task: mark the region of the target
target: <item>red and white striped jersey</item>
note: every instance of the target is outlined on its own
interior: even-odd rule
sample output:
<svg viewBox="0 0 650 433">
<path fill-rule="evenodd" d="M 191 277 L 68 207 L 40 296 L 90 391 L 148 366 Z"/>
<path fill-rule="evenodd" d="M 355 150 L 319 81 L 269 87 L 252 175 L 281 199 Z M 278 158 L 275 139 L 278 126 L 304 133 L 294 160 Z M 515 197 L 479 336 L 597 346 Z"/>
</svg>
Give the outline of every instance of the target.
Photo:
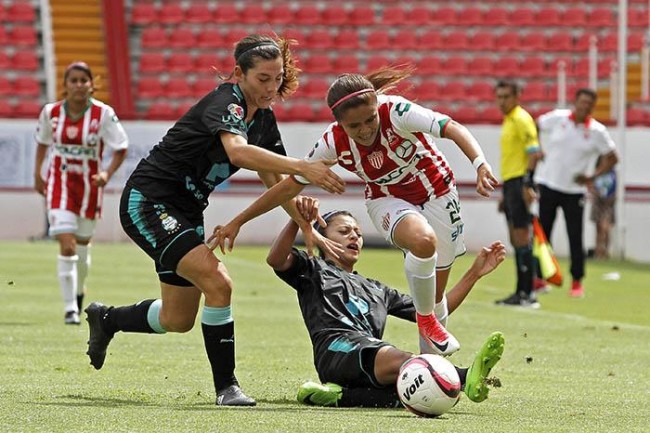
<svg viewBox="0 0 650 433">
<path fill-rule="evenodd" d="M 91 98 L 89 106 L 80 118 L 74 119 L 68 116 L 65 109 L 65 100 L 46 104 L 40 114 L 35 138 L 39 144 L 51 146 L 50 158 L 46 181 L 47 209 L 65 209 L 85 218 L 94 219 L 100 217 L 102 200 L 101 188 L 91 185 L 91 177 L 101 170 L 102 154 L 106 145 L 115 150 L 126 149 L 128 145 L 128 138 L 114 111 L 110 106 Z"/>
<path fill-rule="evenodd" d="M 446 115 L 427 109 L 399 96 L 391 95 L 378 95 L 378 110 L 380 122 L 380 135 L 375 144 L 369 147 L 355 143 L 337 122 L 330 124 L 322 137 L 316 144 L 306 159 L 310 160 L 325 159 L 337 159 L 339 165 L 361 178 L 366 184 L 365 195 L 367 199 L 375 199 L 383 197 L 396 197 L 417 205 L 421 205 L 431 198 L 439 197 L 447 193 L 455 181 L 453 173 L 446 159 L 436 146 L 432 138 L 441 138 L 450 118 Z M 304 184 L 309 183 L 306 179 L 295 175 L 297 181 Z"/>
</svg>

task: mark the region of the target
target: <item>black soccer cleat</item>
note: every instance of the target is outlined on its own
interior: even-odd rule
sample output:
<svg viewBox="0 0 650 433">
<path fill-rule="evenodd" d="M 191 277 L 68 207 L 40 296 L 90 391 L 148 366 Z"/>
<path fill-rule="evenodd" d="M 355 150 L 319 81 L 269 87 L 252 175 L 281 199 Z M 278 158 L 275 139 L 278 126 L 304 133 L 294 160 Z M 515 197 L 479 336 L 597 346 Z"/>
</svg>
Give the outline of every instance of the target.
<svg viewBox="0 0 650 433">
<path fill-rule="evenodd" d="M 106 351 L 109 344 L 114 335 L 105 331 L 102 325 L 102 319 L 108 310 L 108 307 L 100 303 L 93 302 L 84 310 L 87 315 L 86 319 L 89 325 L 89 331 L 88 350 L 86 353 L 90 359 L 90 363 L 97 370 L 101 369 L 104 363 L 106 355 Z"/>
<path fill-rule="evenodd" d="M 256 406 L 256 401 L 244 394 L 240 387 L 236 385 L 231 385 L 221 390 L 217 393 L 216 406 Z"/>
</svg>

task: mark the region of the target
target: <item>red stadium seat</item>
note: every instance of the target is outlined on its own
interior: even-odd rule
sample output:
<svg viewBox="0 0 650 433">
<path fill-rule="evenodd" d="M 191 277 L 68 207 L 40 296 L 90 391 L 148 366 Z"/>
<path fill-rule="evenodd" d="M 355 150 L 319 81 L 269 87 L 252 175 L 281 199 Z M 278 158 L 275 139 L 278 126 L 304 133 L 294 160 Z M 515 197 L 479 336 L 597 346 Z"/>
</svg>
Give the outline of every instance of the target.
<svg viewBox="0 0 650 433">
<path fill-rule="evenodd" d="M 520 48 L 520 38 L 518 32 L 514 31 L 507 31 L 497 36 L 495 40 L 496 50 L 508 52 L 513 51 L 518 51 Z"/>
<path fill-rule="evenodd" d="M 0 44 L 2 44 L 4 45 L 9 43 L 9 36 L 4 26 L 0 26 Z"/>
<path fill-rule="evenodd" d="M 406 16 L 406 10 L 401 6 L 396 6 L 388 5 L 383 8 L 381 22 L 385 26 L 396 26 L 405 25 L 409 22 Z"/>
<path fill-rule="evenodd" d="M 457 101 L 466 99 L 467 95 L 465 85 L 462 81 L 451 81 L 442 85 L 442 90 L 436 99 L 446 101 Z"/>
<path fill-rule="evenodd" d="M 213 16 L 212 12 L 206 3 L 197 3 L 195 4 L 190 4 L 185 14 L 185 21 L 189 23 L 196 24 L 207 24 L 213 22 Z"/>
<path fill-rule="evenodd" d="M 294 13 L 290 5 L 286 4 L 274 4 L 267 12 L 267 18 L 270 24 L 280 24 L 284 25 L 293 23 L 294 17 Z"/>
<path fill-rule="evenodd" d="M 12 60 L 8 54 L 4 51 L 0 51 L 0 70 L 13 69 L 11 62 Z"/>
<path fill-rule="evenodd" d="M 414 50 L 418 49 L 419 45 L 417 33 L 413 29 L 406 27 L 408 28 L 402 28 L 395 33 L 391 39 L 393 49 L 400 50 Z"/>
<path fill-rule="evenodd" d="M 513 10 L 510 14 L 509 20 L 511 25 L 518 26 L 530 26 L 534 25 L 535 21 L 535 13 L 533 9 L 526 7 L 522 7 Z"/>
<path fill-rule="evenodd" d="M 488 82 L 482 81 L 477 81 L 467 86 L 467 99 L 472 101 L 483 102 L 490 102 L 494 101 L 494 88 L 492 84 Z"/>
<path fill-rule="evenodd" d="M 146 74 L 149 73 L 161 73 L 166 71 L 166 59 L 163 53 L 156 52 L 154 53 L 142 53 L 140 57 L 139 68 L 140 73 Z"/>
<path fill-rule="evenodd" d="M 174 110 L 174 119 L 178 119 L 185 115 L 195 104 L 194 102 L 181 102 Z"/>
<path fill-rule="evenodd" d="M 195 98 L 200 98 L 204 96 L 216 88 L 218 84 L 216 78 L 200 78 L 195 81 L 193 87 L 192 85 L 193 94 Z"/>
<path fill-rule="evenodd" d="M 267 22 L 266 12 L 263 6 L 260 4 L 250 3 L 252 4 L 244 4 L 243 8 L 240 12 L 239 17 L 241 22 L 247 24 L 259 24 Z"/>
<path fill-rule="evenodd" d="M 167 62 L 168 68 L 170 72 L 187 74 L 195 71 L 194 59 L 192 55 L 187 52 L 175 52 L 170 55 Z"/>
<path fill-rule="evenodd" d="M 12 57 L 12 69 L 24 71 L 30 71 L 35 72 L 40 69 L 40 61 L 36 53 L 32 51 L 21 50 L 15 53 Z"/>
<path fill-rule="evenodd" d="M 195 56 L 194 62 L 195 72 L 199 74 L 207 75 L 211 75 L 215 73 L 214 68 L 220 69 L 221 63 L 220 58 L 216 54 L 212 53 L 203 53 Z"/>
<path fill-rule="evenodd" d="M 178 4 L 174 3 L 166 3 L 168 4 L 163 4 L 160 10 L 158 19 L 160 23 L 165 24 L 179 24 L 183 22 L 185 18 L 185 12 L 183 8 Z"/>
<path fill-rule="evenodd" d="M 467 75 L 489 76 L 493 74 L 493 62 L 491 57 L 487 56 L 478 55 L 471 58 L 467 63 Z"/>
<path fill-rule="evenodd" d="M 443 63 L 438 56 L 431 55 L 421 57 L 417 64 L 417 74 L 422 75 L 439 74 L 443 67 Z"/>
<path fill-rule="evenodd" d="M 29 76 L 19 76 L 13 80 L 12 87 L 13 85 L 13 93 L 18 96 L 36 97 L 41 95 L 41 84 L 39 80 L 33 77 Z"/>
<path fill-rule="evenodd" d="M 596 41 L 599 41 L 596 35 L 588 32 L 584 32 L 577 38 L 574 44 L 574 51 L 582 53 L 587 53 L 589 50 L 592 36 L 596 37 Z"/>
<path fill-rule="evenodd" d="M 415 89 L 415 93 L 417 96 L 419 101 L 433 101 L 438 100 L 440 95 L 441 91 L 444 92 L 444 86 L 442 90 L 441 90 L 437 81 L 433 80 L 426 80 L 419 84 Z"/>
<path fill-rule="evenodd" d="M 330 123 L 334 122 L 335 120 L 332 113 L 330 108 L 325 104 L 321 104 L 315 111 L 313 121 L 316 121 Z"/>
<path fill-rule="evenodd" d="M 321 15 L 320 11 L 316 6 L 310 5 L 302 5 L 295 11 L 294 18 L 295 24 L 308 26 L 312 25 L 316 25 L 321 23 Z"/>
<path fill-rule="evenodd" d="M 572 7 L 565 10 L 563 14 L 562 21 L 561 25 L 577 28 L 584 27 L 587 23 L 586 11 L 584 7 Z"/>
<path fill-rule="evenodd" d="M 543 57 L 527 57 L 520 63 L 520 75 L 524 77 L 534 77 L 539 78 L 547 76 L 546 63 Z"/>
<path fill-rule="evenodd" d="M 480 114 L 475 105 L 462 105 L 459 109 L 455 111 L 453 119 L 465 123 L 474 123 L 480 118 Z"/>
<path fill-rule="evenodd" d="M 249 32 L 242 28 L 232 28 L 222 34 L 222 42 L 224 47 L 232 50 L 235 46 L 238 41 L 244 37 L 248 36 Z"/>
<path fill-rule="evenodd" d="M 483 19 L 483 25 L 488 25 L 497 27 L 504 26 L 509 24 L 509 13 L 508 9 L 501 7 L 492 7 L 487 10 L 484 14 Z"/>
<path fill-rule="evenodd" d="M 222 71 L 224 71 L 228 73 L 232 72 L 235 66 L 235 61 L 234 57 L 230 54 L 228 54 L 221 58 L 221 60 L 220 67 Z"/>
<path fill-rule="evenodd" d="M 491 31 L 484 31 L 477 31 L 476 33 L 469 37 L 469 46 L 472 50 L 477 51 L 492 51 L 496 48 L 496 43 L 494 33 Z"/>
<path fill-rule="evenodd" d="M 10 82 L 9 79 L 3 76 L 0 76 L 0 96 L 7 96 L 12 94 L 13 87 Z M 1 104 L 0 105 L 1 106 L 5 106 L 6 104 L 5 103 Z"/>
<path fill-rule="evenodd" d="M 453 76 L 462 75 L 467 72 L 467 63 L 466 59 L 462 56 L 458 55 L 459 56 L 452 56 L 445 60 L 443 70 L 439 72 L 444 75 L 449 75 Z"/>
<path fill-rule="evenodd" d="M 24 118 L 28 118 L 32 119 L 37 117 L 42 109 L 42 104 L 38 102 L 25 99 L 27 100 L 21 100 L 14 106 L 13 111 L 13 117 Z"/>
<path fill-rule="evenodd" d="M 425 50 L 440 49 L 444 47 L 442 33 L 437 29 L 431 29 L 433 30 L 428 30 L 421 34 L 419 40 L 420 48 Z"/>
<path fill-rule="evenodd" d="M 401 67 L 415 67 L 417 60 L 415 57 L 407 55 L 400 55 L 402 56 L 398 56 L 392 60 L 391 64 Z"/>
<path fill-rule="evenodd" d="M 286 112 L 286 116 L 287 120 L 291 121 L 304 122 L 311 122 L 314 118 L 314 112 L 312 106 L 308 103 L 304 103 L 296 102 L 287 108 Z"/>
<path fill-rule="evenodd" d="M 355 26 L 370 26 L 375 24 L 375 13 L 373 8 L 368 6 L 357 6 L 352 9 L 349 14 L 349 24 Z"/>
<path fill-rule="evenodd" d="M 316 29 L 311 31 L 306 37 L 305 42 L 305 46 L 311 49 L 325 49 L 336 48 L 334 42 L 333 37 L 329 30 L 323 29 Z"/>
<path fill-rule="evenodd" d="M 312 78 L 303 85 L 301 85 L 299 89 L 302 89 L 303 96 L 309 99 L 313 99 L 321 101 L 325 101 L 326 96 L 330 85 L 329 80 L 316 78 Z"/>
<path fill-rule="evenodd" d="M 9 22 L 35 23 L 37 19 L 35 9 L 31 2 L 17 2 L 19 1 L 9 4 L 6 10 L 6 20 Z"/>
<path fill-rule="evenodd" d="M 560 10 L 555 7 L 542 7 L 537 13 L 536 18 L 533 24 L 537 26 L 548 27 L 559 26 L 561 23 L 561 17 Z"/>
<path fill-rule="evenodd" d="M 136 98 L 156 98 L 166 96 L 164 93 L 164 84 L 156 77 L 141 77 L 137 83 L 137 87 Z"/>
<path fill-rule="evenodd" d="M 321 15 L 321 24 L 329 26 L 343 26 L 348 24 L 348 12 L 343 6 L 339 6 L 333 3 L 329 3 L 326 8 L 322 10 Z"/>
<path fill-rule="evenodd" d="M 213 18 L 215 23 L 222 24 L 230 24 L 239 22 L 239 13 L 236 7 L 232 4 L 224 2 L 220 2 L 216 4 L 216 8 L 213 13 Z"/>
<path fill-rule="evenodd" d="M 424 22 L 420 21 L 421 25 L 430 24 L 432 22 L 436 24 L 445 26 L 450 25 L 457 25 L 458 22 L 456 9 L 452 7 L 441 7 L 431 12 L 426 7 L 424 11 L 420 11 L 417 13 L 421 13 L 426 21 Z M 412 12 L 407 15 L 410 24 L 411 17 L 416 14 Z"/>
<path fill-rule="evenodd" d="M 25 25 L 22 25 L 14 27 L 10 34 L 10 40 L 12 44 L 23 46 L 36 46 L 38 43 L 37 32 L 33 27 Z"/>
<path fill-rule="evenodd" d="M 153 24 L 158 22 L 158 11 L 154 4 L 150 3 L 135 3 L 131 11 L 131 23 L 134 25 L 141 25 L 143 26 Z"/>
<path fill-rule="evenodd" d="M 480 110 L 478 114 L 477 123 L 484 124 L 500 124 L 503 120 L 503 115 L 499 108 L 495 106 L 490 105 Z"/>
<path fill-rule="evenodd" d="M 332 68 L 333 72 L 337 74 L 346 73 L 357 73 L 359 70 L 359 60 L 357 56 L 352 54 L 348 54 L 346 55 L 339 55 L 335 57 L 332 63 Z"/>
<path fill-rule="evenodd" d="M 336 48 L 340 50 L 355 50 L 359 48 L 359 35 L 355 29 L 339 29 L 335 35 L 333 41 Z"/>
<path fill-rule="evenodd" d="M 649 23 L 649 18 L 647 9 L 639 9 L 631 7 L 628 10 L 628 25 L 631 27 L 648 27 Z"/>
<path fill-rule="evenodd" d="M 429 7 L 425 6 L 415 6 L 406 12 L 406 16 L 408 24 L 415 27 L 419 26 L 430 25 L 432 20 L 435 22 L 437 13 L 433 13 L 433 12 Z"/>
<path fill-rule="evenodd" d="M 520 50 L 525 51 L 530 51 L 537 52 L 546 50 L 546 35 L 542 32 L 534 31 L 521 36 L 519 43 Z"/>
<path fill-rule="evenodd" d="M 557 56 L 552 59 L 548 67 L 548 73 L 550 77 L 557 77 L 560 66 L 560 62 L 564 62 L 565 71 L 568 77 L 569 76 L 573 75 L 574 67 L 574 62 L 572 57 L 564 56 Z"/>
<path fill-rule="evenodd" d="M 199 48 L 209 49 L 220 48 L 232 48 L 231 46 L 227 46 L 224 38 L 219 30 L 207 28 L 208 29 L 203 29 L 197 33 L 196 38 L 196 46 Z"/>
<path fill-rule="evenodd" d="M 519 75 L 520 68 L 519 64 L 519 60 L 515 57 L 507 56 L 503 56 L 495 61 L 494 66 L 494 74 L 499 77 L 514 77 Z"/>
<path fill-rule="evenodd" d="M 304 67 L 302 67 L 303 71 L 307 74 L 328 74 L 333 72 L 330 59 L 327 55 L 321 54 L 316 54 L 309 57 L 305 60 Z"/>
<path fill-rule="evenodd" d="M 187 49 L 195 47 L 197 43 L 196 38 L 193 32 L 190 28 L 183 27 L 179 27 L 172 30 L 169 36 L 169 46 L 173 48 L 185 48 Z"/>
<path fill-rule="evenodd" d="M 484 22 L 483 17 L 483 10 L 480 8 L 471 6 L 458 11 L 457 18 L 460 25 L 469 26 L 474 26 L 483 25 Z"/>
<path fill-rule="evenodd" d="M 304 47 L 305 39 L 305 35 L 303 31 L 299 29 L 288 27 L 281 33 L 280 33 L 284 38 L 289 39 L 293 39 L 297 41 L 298 41 L 299 45 Z"/>
<path fill-rule="evenodd" d="M 568 32 L 562 31 L 558 31 L 548 36 L 546 41 L 547 45 L 546 51 L 561 52 L 559 51 L 565 52 L 574 51 L 573 39 L 572 35 Z"/>
<path fill-rule="evenodd" d="M 193 90 L 191 86 L 188 82 L 186 78 L 170 78 L 167 83 L 165 89 L 165 96 L 172 99 L 177 98 L 193 97 Z"/>
<path fill-rule="evenodd" d="M 163 48 L 168 46 L 168 37 L 166 32 L 163 28 L 159 27 L 149 27 L 142 30 L 141 41 L 142 48 Z"/>
<path fill-rule="evenodd" d="M 643 35 L 640 31 L 635 33 L 628 34 L 627 45 L 627 52 L 638 52 L 642 50 L 643 44 Z"/>
<path fill-rule="evenodd" d="M 374 71 L 382 67 L 389 65 L 391 62 L 389 58 L 383 55 L 373 55 L 368 58 L 365 71 L 370 72 Z M 417 71 L 420 72 L 422 71 Z"/>
<path fill-rule="evenodd" d="M 617 51 L 618 43 L 618 34 L 614 32 L 615 33 L 609 33 L 605 35 L 601 40 L 600 38 L 598 45 L 599 51 L 606 52 L 613 52 Z"/>
<path fill-rule="evenodd" d="M 614 15 L 611 8 L 605 7 L 598 7 L 590 10 L 587 20 L 587 25 L 591 27 L 614 27 L 617 23 L 616 17 Z"/>
<path fill-rule="evenodd" d="M 365 46 L 371 51 L 375 51 L 389 49 L 392 47 L 392 44 L 389 32 L 384 29 L 378 29 L 376 30 L 372 30 L 367 33 Z"/>
<path fill-rule="evenodd" d="M 172 120 L 176 118 L 176 111 L 169 103 L 161 101 L 151 103 L 145 113 L 144 118 L 148 120 Z"/>
<path fill-rule="evenodd" d="M 640 108 L 632 107 L 628 108 L 626 113 L 627 125 L 634 126 L 644 125 L 647 124 L 650 117 L 647 112 Z"/>
<path fill-rule="evenodd" d="M 275 116 L 278 121 L 283 121 L 287 120 L 286 113 L 286 109 L 284 105 L 280 103 L 281 104 L 274 104 L 272 107 L 273 112 Z"/>
<path fill-rule="evenodd" d="M 521 102 L 545 101 L 549 101 L 548 96 L 546 91 L 546 87 L 545 83 L 541 82 L 532 82 L 525 85 L 522 91 L 521 96 Z"/>
<path fill-rule="evenodd" d="M 455 30 L 445 35 L 443 40 L 445 48 L 451 50 L 466 50 L 471 48 L 469 43 L 469 39 L 466 30 Z"/>
</svg>

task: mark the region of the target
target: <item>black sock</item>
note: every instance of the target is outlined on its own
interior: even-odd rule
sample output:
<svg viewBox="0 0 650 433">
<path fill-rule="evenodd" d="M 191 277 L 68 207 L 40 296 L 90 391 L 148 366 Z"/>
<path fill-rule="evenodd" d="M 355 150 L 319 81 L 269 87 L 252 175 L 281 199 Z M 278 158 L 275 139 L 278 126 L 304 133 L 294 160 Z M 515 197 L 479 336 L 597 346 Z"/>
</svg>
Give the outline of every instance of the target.
<svg viewBox="0 0 650 433">
<path fill-rule="evenodd" d="M 81 294 L 77 294 L 76 300 L 77 299 L 78 312 L 81 313 L 82 311 L 84 295 L 83 293 Z"/>
<path fill-rule="evenodd" d="M 215 388 L 217 392 L 231 385 L 239 385 L 234 374 L 235 364 L 234 322 L 230 322 L 222 325 L 209 325 L 202 323 L 202 328 L 205 346 L 208 358 L 211 366 Z"/>
<path fill-rule="evenodd" d="M 465 368 L 455 367 L 460 379 L 461 387 L 461 389 L 464 389 L 466 381 L 466 377 L 468 372 L 468 368 Z"/>
<path fill-rule="evenodd" d="M 156 333 L 149 324 L 147 318 L 147 314 L 150 306 L 156 299 L 148 299 L 133 305 L 118 307 L 111 307 L 103 318 L 103 322 L 106 332 L 114 333 L 120 331 L 138 333 Z"/>
<path fill-rule="evenodd" d="M 527 246 L 515 248 L 516 263 L 517 269 L 517 291 L 524 294 L 529 295 L 532 293 L 534 268 L 533 261 L 532 249 L 530 245 Z"/>
<path fill-rule="evenodd" d="M 397 393 L 394 387 L 380 389 L 374 388 L 343 388 L 341 398 L 338 403 L 338 407 L 357 407 L 380 408 L 389 408 L 402 407 Z"/>
</svg>

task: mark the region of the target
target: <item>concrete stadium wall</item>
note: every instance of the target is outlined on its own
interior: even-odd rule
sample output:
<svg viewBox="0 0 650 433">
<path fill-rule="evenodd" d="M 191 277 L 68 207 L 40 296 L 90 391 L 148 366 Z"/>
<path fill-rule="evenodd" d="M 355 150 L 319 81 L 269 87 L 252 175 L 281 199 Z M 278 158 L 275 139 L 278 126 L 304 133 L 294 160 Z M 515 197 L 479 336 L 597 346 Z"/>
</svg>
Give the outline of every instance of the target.
<svg viewBox="0 0 650 433">
<path fill-rule="evenodd" d="M 35 121 L 0 121 L 0 212 L 2 219 L 0 226 L 0 240 L 23 240 L 42 233 L 44 224 L 44 204 L 42 198 L 31 190 L 34 153 L 33 133 Z M 623 214 L 625 256 L 633 260 L 650 262 L 650 230 L 646 229 L 650 216 L 650 177 L 643 162 L 650 160 L 649 128 L 627 128 L 627 146 L 622 150 L 625 185 L 642 192 L 627 196 Z M 507 243 L 507 232 L 503 215 L 496 211 L 498 194 L 489 199 L 480 198 L 474 191 L 475 172 L 468 161 L 451 141 L 441 139 L 438 145 L 450 161 L 460 186 L 466 243 L 469 250 L 474 251 L 497 238 Z M 96 241 L 126 241 L 118 220 L 119 192 L 126 178 L 135 165 L 164 134 L 172 122 L 124 122 L 131 141 L 129 158 L 110 183 L 104 200 L 104 216 L 97 226 Z M 205 212 L 206 232 L 210 232 L 215 225 L 226 222 L 249 204 L 263 191 L 261 186 L 240 187 L 234 182 L 211 194 L 211 204 Z M 333 196 L 316 189 L 309 188 L 305 191 L 320 198 L 322 210 L 348 209 L 359 218 L 368 241 L 375 244 L 383 244 L 365 212 L 362 189 L 353 185 L 343 196 Z M 280 208 L 276 210 L 251 222 L 242 229 L 238 239 L 239 244 L 269 244 L 288 218 Z M 289 155 L 297 157 L 305 156 L 326 125 L 293 123 L 280 125 Z M 480 141 L 495 172 L 499 174 L 499 126 L 478 125 L 469 127 Z M 559 218 L 553 233 L 552 242 L 557 253 L 562 256 L 569 254 L 563 220 Z M 586 247 L 593 247 L 594 225 L 589 222 L 587 208 L 585 238 Z M 234 180 L 249 180 L 258 178 L 253 172 L 243 170 L 235 176 Z M 350 173 L 338 171 L 348 180 L 354 183 L 358 180 Z M 616 130 L 611 129 L 612 136 L 617 139 Z"/>
</svg>

